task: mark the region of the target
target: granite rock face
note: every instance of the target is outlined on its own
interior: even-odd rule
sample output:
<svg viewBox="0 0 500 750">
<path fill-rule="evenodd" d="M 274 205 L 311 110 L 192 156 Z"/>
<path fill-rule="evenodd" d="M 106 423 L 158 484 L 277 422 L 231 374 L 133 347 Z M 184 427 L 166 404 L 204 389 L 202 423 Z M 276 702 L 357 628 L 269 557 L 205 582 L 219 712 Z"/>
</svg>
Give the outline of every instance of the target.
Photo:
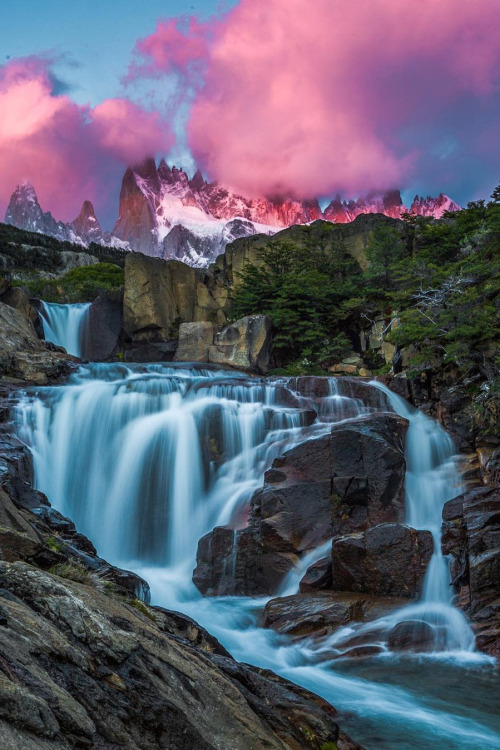
<svg viewBox="0 0 500 750">
<path fill-rule="evenodd" d="M 209 322 L 197 322 L 195 323 L 181 323 L 179 327 L 179 342 L 174 358 L 177 361 L 192 362 L 209 362 L 209 349 L 213 344 L 215 329 L 214 324 Z"/>
<path fill-rule="evenodd" d="M 272 339 L 271 333 L 272 329 L 272 322 L 269 317 L 262 315 L 254 315 L 245 317 L 228 326 L 214 336 L 214 345 L 209 348 L 209 361 L 215 364 L 232 367 L 239 369 L 254 371 L 265 374 L 269 367 Z"/>
<path fill-rule="evenodd" d="M 178 261 L 164 261 L 158 258 L 150 258 L 139 253 L 129 253 L 125 262 L 124 315 L 124 330 L 127 337 L 133 342 L 165 342 L 177 337 L 179 324 L 186 322 L 211 321 L 223 326 L 226 322 L 226 313 L 229 308 L 228 290 L 224 282 L 208 272 L 192 268 Z"/>
</svg>

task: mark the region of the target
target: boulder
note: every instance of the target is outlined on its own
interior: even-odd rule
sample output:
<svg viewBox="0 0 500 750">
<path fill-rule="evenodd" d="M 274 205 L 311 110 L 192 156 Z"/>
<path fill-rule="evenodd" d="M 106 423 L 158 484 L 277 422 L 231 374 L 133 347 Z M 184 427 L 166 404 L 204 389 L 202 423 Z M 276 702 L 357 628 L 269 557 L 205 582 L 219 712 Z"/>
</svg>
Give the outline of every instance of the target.
<svg viewBox="0 0 500 750">
<path fill-rule="evenodd" d="M 0 302 L 8 305 L 20 311 L 34 324 L 35 324 L 38 318 L 38 311 L 31 303 L 29 296 L 20 287 L 11 287 L 0 296 Z"/>
<path fill-rule="evenodd" d="M 228 326 L 215 335 L 214 343 L 209 350 L 209 361 L 220 365 L 258 372 L 265 374 L 269 367 L 269 362 L 272 340 L 271 332 L 273 323 L 269 317 L 261 315 L 254 315 L 245 317 Z"/>
<path fill-rule="evenodd" d="M 44 384 L 71 371 L 71 363 L 75 360 L 71 356 L 61 353 L 51 351 L 46 348 L 37 336 L 32 322 L 19 310 L 0 302 L 0 339 L 2 343 L 0 350 L 0 374 L 12 378 L 29 381 L 35 383 Z"/>
<path fill-rule="evenodd" d="M 334 590 L 361 592 L 381 596 L 397 596 L 415 598 L 420 594 L 425 574 L 433 551 L 433 542 L 431 532 L 416 530 L 401 524 L 390 523 L 378 525 L 365 531 L 335 539 L 332 546 L 332 586 Z"/>
<path fill-rule="evenodd" d="M 332 573 L 331 556 L 322 558 L 308 568 L 299 585 L 299 589 L 301 593 L 306 593 L 326 589 L 331 589 L 332 583 Z"/>
<path fill-rule="evenodd" d="M 430 624 L 424 621 L 418 620 L 408 620 L 397 623 L 390 632 L 387 639 L 387 647 L 392 651 L 412 651 L 419 652 L 432 651 L 435 649 L 436 637 L 436 629 Z"/>
<path fill-rule="evenodd" d="M 215 327 L 213 323 L 207 322 L 194 322 L 192 323 L 182 323 L 179 327 L 179 342 L 174 358 L 176 361 L 193 362 L 209 362 L 209 349 L 212 345 L 214 340 Z"/>
<path fill-rule="evenodd" d="M 345 424 L 333 425 L 329 434 L 303 442 L 275 460 L 271 469 L 266 474 L 263 488 L 256 491 L 251 500 L 248 527 L 237 532 L 229 563 L 227 551 L 219 550 L 225 560 L 218 559 L 215 571 L 214 560 L 207 558 L 210 534 L 199 548 L 194 582 L 203 593 L 217 594 L 221 591 L 244 595 L 269 595 L 275 593 L 286 574 L 303 554 L 339 534 L 365 529 L 374 524 L 401 520 L 403 513 L 405 461 L 403 444 L 408 422 L 396 415 L 378 414 L 368 419 L 361 419 Z"/>
<path fill-rule="evenodd" d="M 264 627 L 271 628 L 282 634 L 297 636 L 323 636 L 349 624 L 369 622 L 377 619 L 393 611 L 402 605 L 405 601 L 400 599 L 382 598 L 347 592 L 320 591 L 320 592 L 302 593 L 290 596 L 271 599 L 266 605 L 263 616 Z"/>
<path fill-rule="evenodd" d="M 123 295 L 121 291 L 103 293 L 93 301 L 89 313 L 89 332 L 85 355 L 89 359 L 93 361 L 101 361 L 109 359 L 118 350 L 123 324 Z"/>
</svg>

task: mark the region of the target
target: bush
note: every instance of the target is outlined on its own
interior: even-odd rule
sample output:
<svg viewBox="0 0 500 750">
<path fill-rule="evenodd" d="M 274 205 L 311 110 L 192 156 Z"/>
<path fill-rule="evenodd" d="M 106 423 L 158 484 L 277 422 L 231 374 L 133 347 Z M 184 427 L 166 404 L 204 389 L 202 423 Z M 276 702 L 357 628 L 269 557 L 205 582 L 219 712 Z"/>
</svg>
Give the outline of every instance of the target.
<svg viewBox="0 0 500 750">
<path fill-rule="evenodd" d="M 112 263 L 99 263 L 89 266 L 82 266 L 71 270 L 61 277 L 56 279 L 47 279 L 37 278 L 24 282 L 17 283 L 27 288 L 32 297 L 40 298 L 50 302 L 68 303 L 85 302 L 91 302 L 101 293 L 120 289 L 124 283 L 124 272 L 122 268 Z"/>
</svg>

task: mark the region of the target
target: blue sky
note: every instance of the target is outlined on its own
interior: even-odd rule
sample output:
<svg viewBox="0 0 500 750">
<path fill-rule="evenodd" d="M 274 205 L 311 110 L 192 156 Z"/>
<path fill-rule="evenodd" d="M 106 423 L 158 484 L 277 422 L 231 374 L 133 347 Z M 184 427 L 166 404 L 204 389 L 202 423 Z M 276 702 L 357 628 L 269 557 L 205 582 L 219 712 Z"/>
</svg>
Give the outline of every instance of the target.
<svg viewBox="0 0 500 750">
<path fill-rule="evenodd" d="M 39 54 L 48 51 L 67 56 L 65 61 L 56 66 L 55 71 L 62 81 L 69 86 L 72 99 L 81 104 L 96 104 L 121 92 L 120 79 L 126 72 L 136 40 L 153 32 L 158 19 L 192 13 L 202 18 L 217 13 L 218 9 L 233 6 L 237 0 L 226 0 L 223 5 L 216 0 L 120 0 L 1 0 L 0 45 L 0 65 L 13 58 Z"/>
</svg>

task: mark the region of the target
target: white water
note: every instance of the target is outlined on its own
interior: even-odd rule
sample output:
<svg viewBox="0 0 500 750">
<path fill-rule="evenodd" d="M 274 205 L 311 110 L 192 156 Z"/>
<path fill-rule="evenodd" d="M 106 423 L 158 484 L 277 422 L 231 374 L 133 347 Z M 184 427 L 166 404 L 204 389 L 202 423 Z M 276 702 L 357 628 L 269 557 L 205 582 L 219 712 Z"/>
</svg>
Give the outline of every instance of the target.
<svg viewBox="0 0 500 750">
<path fill-rule="evenodd" d="M 78 357 L 85 357 L 86 339 L 88 335 L 88 326 L 90 307 L 90 303 L 63 304 L 49 303 L 41 301 L 40 311 L 46 340 L 64 348 L 68 353 Z"/>
<path fill-rule="evenodd" d="M 16 410 L 20 434 L 33 451 L 36 486 L 95 543 L 101 555 L 144 576 L 151 584 L 153 602 L 192 616 L 221 640 L 236 658 L 271 669 L 327 698 L 340 710 L 354 713 L 351 732 L 359 741 L 370 740 L 369 748 L 500 748 L 500 731 L 486 709 L 469 707 L 470 699 L 456 700 L 446 691 L 433 695 L 433 677 L 436 662 L 469 683 L 476 699 L 481 689 L 488 700 L 483 683 L 487 660 L 473 652 L 471 632 L 462 614 L 451 605 L 447 564 L 439 550 L 441 504 L 459 491 L 451 441 L 436 424 L 388 392 L 393 408 L 411 421 L 406 454 L 408 465 L 407 492 L 408 522 L 418 528 L 429 528 L 436 542 L 422 600 L 375 624 L 347 627 L 322 641 L 294 641 L 258 627 L 259 613 L 267 600 L 231 597 L 215 599 L 201 598 L 191 581 L 198 539 L 217 525 L 241 526 L 252 492 L 261 485 L 265 469 L 289 446 L 329 430 L 330 423 L 366 415 L 385 406 L 382 392 L 372 407 L 348 396 L 348 382 L 329 381 L 319 406 L 320 419 L 306 429 L 302 412 L 285 404 L 293 403 L 293 381 L 265 382 L 202 367 L 154 365 L 141 366 L 87 365 L 64 387 L 41 388 Z M 363 663 L 337 659 L 344 640 L 367 629 L 375 642 L 383 644 L 387 632 L 401 620 L 425 620 L 436 631 L 435 654 L 403 657 L 387 653 L 368 661 L 372 673 L 357 674 Z M 319 549 L 309 551 L 282 585 L 282 592 L 293 593 L 307 567 L 324 554 L 329 545 L 327 538 Z M 405 664 L 412 663 L 412 681 L 404 680 Z M 311 400 L 301 396 L 300 406 L 311 406 Z"/>
</svg>

